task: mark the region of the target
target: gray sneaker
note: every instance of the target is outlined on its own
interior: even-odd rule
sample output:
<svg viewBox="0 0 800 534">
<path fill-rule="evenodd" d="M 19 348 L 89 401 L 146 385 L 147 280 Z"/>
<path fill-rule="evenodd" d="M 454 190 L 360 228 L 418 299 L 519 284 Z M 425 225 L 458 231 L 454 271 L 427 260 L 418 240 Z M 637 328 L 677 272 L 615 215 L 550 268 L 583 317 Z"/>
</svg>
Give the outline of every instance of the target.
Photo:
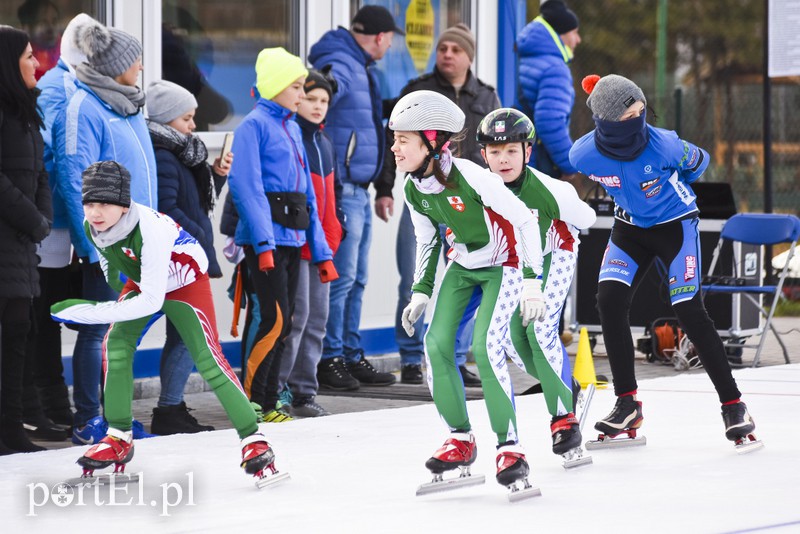
<svg viewBox="0 0 800 534">
<path fill-rule="evenodd" d="M 292 416 L 300 418 L 305 418 L 325 416 L 332 415 L 320 405 L 316 403 L 314 398 L 313 398 L 296 401 L 291 408 L 291 412 Z"/>
</svg>

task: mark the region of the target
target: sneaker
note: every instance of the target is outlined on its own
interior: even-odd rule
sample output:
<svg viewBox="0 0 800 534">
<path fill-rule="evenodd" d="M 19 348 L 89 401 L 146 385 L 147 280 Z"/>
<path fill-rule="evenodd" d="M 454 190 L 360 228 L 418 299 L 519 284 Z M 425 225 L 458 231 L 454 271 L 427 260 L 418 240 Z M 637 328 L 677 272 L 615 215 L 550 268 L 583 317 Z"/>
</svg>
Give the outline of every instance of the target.
<svg viewBox="0 0 800 534">
<path fill-rule="evenodd" d="M 385 373 L 377 371 L 362 354 L 359 360 L 353 364 L 348 363 L 347 366 L 350 375 L 364 385 L 377 386 L 388 386 L 396 383 L 396 377 L 391 373 Z"/>
<path fill-rule="evenodd" d="M 317 376 L 320 388 L 341 391 L 350 391 L 357 390 L 361 383 L 351 375 L 346 366 L 343 358 L 339 357 L 320 360 L 318 365 Z"/>
<path fill-rule="evenodd" d="M 306 398 L 299 398 L 291 405 L 291 416 L 302 418 L 327 416 L 331 414 L 315 401 L 315 397 L 310 397 Z"/>
<path fill-rule="evenodd" d="M 77 445 L 91 445 L 99 443 L 106 435 L 108 428 L 108 424 L 102 416 L 96 416 L 81 426 L 74 426 L 72 434 L 72 442 Z"/>
<path fill-rule="evenodd" d="M 107 435 L 102 438 L 100 442 L 91 447 L 82 457 L 77 460 L 78 464 L 87 469 L 102 469 L 112 464 L 127 464 L 133 457 L 134 447 L 132 442 L 133 438 L 131 432 L 127 432 L 109 427 Z"/>
<path fill-rule="evenodd" d="M 290 422 L 294 420 L 292 416 L 287 413 L 283 408 L 271 410 L 263 414 L 259 421 L 259 422 L 270 423 L 275 423 Z"/>
<path fill-rule="evenodd" d="M 194 416 L 190 414 L 191 409 L 186 406 L 185 402 L 181 402 L 180 404 L 176 405 L 157 407 L 153 408 L 151 424 L 151 432 L 156 435 L 170 435 L 183 433 L 188 434 L 214 430 L 214 426 L 200 425 Z"/>
<path fill-rule="evenodd" d="M 509 486 L 528 477 L 530 470 L 524 454 L 518 445 L 506 445 L 499 448 L 496 460 L 497 473 L 496 474 L 496 479 L 498 483 L 504 486 Z"/>
<path fill-rule="evenodd" d="M 722 405 L 722 416 L 725 427 L 725 435 L 728 440 L 735 441 L 742 439 L 753 432 L 755 428 L 754 421 L 750 415 L 744 402 L 739 401 L 732 404 Z"/>
<path fill-rule="evenodd" d="M 554 454 L 561 455 L 581 445 L 582 438 L 579 423 L 573 412 L 568 414 L 551 418 L 552 448 Z"/>
<path fill-rule="evenodd" d="M 70 437 L 70 433 L 67 427 L 56 424 L 44 415 L 22 421 L 23 426 L 28 436 L 31 440 L 47 441 L 58 442 L 63 441 Z"/>
<path fill-rule="evenodd" d="M 401 383 L 406 384 L 423 384 L 423 378 L 421 365 L 415 364 L 411 364 L 409 365 L 403 365 L 401 369 Z"/>
<path fill-rule="evenodd" d="M 642 403 L 636 400 L 632 394 L 618 397 L 614 408 L 608 416 L 595 424 L 594 428 L 600 432 L 612 437 L 622 433 L 626 431 L 640 428 L 643 422 Z"/>
<path fill-rule="evenodd" d="M 157 435 L 151 433 L 145 432 L 143 424 L 139 421 L 133 418 L 131 431 L 132 433 L 133 439 L 144 439 L 154 437 Z"/>
<path fill-rule="evenodd" d="M 286 385 L 279 394 L 278 400 L 276 404 L 276 409 L 284 408 L 287 409 L 292 405 L 293 401 L 293 395 L 290 389 Z"/>
<path fill-rule="evenodd" d="M 466 366 L 459 366 L 459 370 L 465 387 L 481 387 L 481 381 L 479 377 L 475 374 L 468 370 Z"/>
<path fill-rule="evenodd" d="M 450 437 L 445 442 L 425 463 L 426 468 L 436 475 L 459 467 L 472 465 L 477 457 L 477 447 L 474 436 L 471 432 L 453 432 Z"/>
</svg>

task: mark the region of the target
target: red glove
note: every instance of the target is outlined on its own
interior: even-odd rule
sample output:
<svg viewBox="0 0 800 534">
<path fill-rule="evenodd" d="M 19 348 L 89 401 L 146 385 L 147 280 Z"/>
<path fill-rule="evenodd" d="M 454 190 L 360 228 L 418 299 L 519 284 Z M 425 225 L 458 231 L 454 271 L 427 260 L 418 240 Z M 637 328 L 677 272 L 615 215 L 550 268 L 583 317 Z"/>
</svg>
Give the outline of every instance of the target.
<svg viewBox="0 0 800 534">
<path fill-rule="evenodd" d="M 263 252 L 258 255 L 259 270 L 266 272 L 270 270 L 274 269 L 275 265 L 274 266 L 273 250 L 268 250 Z"/>
<path fill-rule="evenodd" d="M 321 282 L 322 283 L 328 283 L 333 281 L 339 278 L 338 272 L 337 272 L 333 263 L 330 259 L 325 261 L 321 262 L 317 265 Z"/>
</svg>

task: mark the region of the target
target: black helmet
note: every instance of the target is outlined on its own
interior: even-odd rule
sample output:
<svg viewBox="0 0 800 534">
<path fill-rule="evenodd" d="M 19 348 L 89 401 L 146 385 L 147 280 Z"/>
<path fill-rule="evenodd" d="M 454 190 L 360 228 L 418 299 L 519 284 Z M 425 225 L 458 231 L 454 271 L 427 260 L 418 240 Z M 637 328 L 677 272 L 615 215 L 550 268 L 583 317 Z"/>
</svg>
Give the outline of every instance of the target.
<svg viewBox="0 0 800 534">
<path fill-rule="evenodd" d="M 524 113 L 512 108 L 500 108 L 491 112 L 484 117 L 479 126 L 476 135 L 477 142 L 482 145 L 508 143 L 514 142 L 533 143 L 535 139 L 535 130 L 532 122 Z"/>
</svg>

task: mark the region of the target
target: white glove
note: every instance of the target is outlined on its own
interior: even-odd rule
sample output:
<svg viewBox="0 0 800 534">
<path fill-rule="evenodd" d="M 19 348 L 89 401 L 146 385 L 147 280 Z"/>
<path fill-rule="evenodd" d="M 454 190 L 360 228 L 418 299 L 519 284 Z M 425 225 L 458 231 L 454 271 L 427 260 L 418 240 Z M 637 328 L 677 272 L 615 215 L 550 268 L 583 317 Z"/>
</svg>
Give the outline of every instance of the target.
<svg viewBox="0 0 800 534">
<path fill-rule="evenodd" d="M 419 318 L 423 315 L 427 306 L 429 299 L 427 295 L 417 292 L 413 292 L 410 301 L 403 311 L 402 316 L 402 325 L 404 329 L 409 337 L 413 336 L 415 329 L 414 325 Z"/>
<path fill-rule="evenodd" d="M 545 317 L 547 307 L 541 290 L 542 282 L 540 279 L 524 279 L 522 294 L 520 302 L 520 314 L 522 318 L 522 325 L 526 328 L 532 321 L 543 321 Z"/>
</svg>

